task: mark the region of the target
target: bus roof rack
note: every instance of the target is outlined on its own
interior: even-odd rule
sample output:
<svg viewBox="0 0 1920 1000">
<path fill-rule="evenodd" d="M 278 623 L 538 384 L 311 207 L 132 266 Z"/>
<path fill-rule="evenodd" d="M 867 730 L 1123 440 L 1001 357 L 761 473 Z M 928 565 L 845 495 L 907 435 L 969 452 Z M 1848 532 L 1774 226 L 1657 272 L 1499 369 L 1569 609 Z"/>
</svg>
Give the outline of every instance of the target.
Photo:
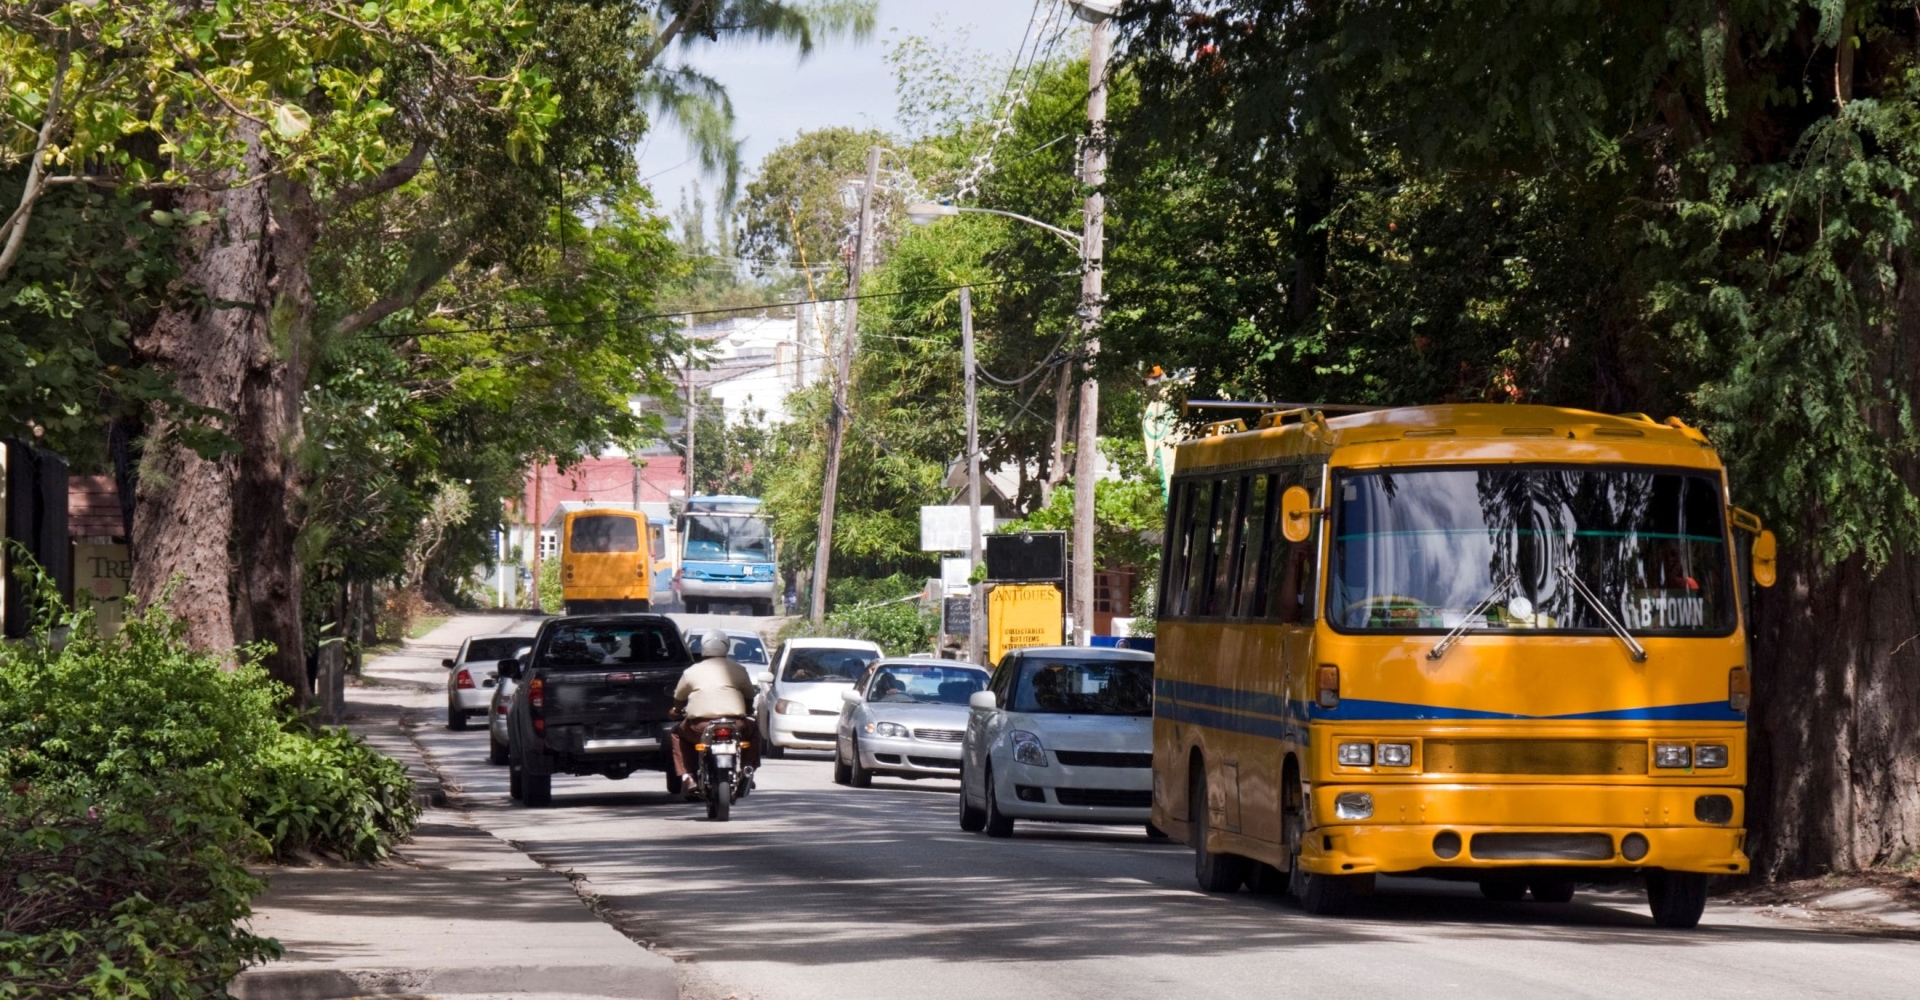
<svg viewBox="0 0 1920 1000">
<path fill-rule="evenodd" d="M 1229 400 L 1200 400 L 1188 399 L 1183 404 L 1183 414 L 1202 409 L 1225 410 L 1247 410 L 1263 412 L 1281 410 L 1293 410 L 1298 411 L 1315 410 L 1338 413 L 1361 413 L 1387 409 L 1391 407 L 1355 404 L 1339 404 L 1296 402 L 1235 401 Z"/>
</svg>

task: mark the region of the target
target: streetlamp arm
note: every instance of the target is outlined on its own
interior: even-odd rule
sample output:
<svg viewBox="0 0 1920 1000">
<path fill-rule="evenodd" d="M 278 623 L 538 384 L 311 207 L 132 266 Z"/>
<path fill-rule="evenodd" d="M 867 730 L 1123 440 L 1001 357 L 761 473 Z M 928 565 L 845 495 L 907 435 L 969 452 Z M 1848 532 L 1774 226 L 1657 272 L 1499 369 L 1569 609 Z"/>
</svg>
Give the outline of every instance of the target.
<svg viewBox="0 0 1920 1000">
<path fill-rule="evenodd" d="M 1011 218 L 1037 226 L 1061 238 L 1077 249 L 1081 249 L 1084 245 L 1083 237 L 1072 232 L 1025 215 L 1007 211 L 982 207 L 954 206 L 957 211 L 961 212 L 991 214 Z"/>
</svg>

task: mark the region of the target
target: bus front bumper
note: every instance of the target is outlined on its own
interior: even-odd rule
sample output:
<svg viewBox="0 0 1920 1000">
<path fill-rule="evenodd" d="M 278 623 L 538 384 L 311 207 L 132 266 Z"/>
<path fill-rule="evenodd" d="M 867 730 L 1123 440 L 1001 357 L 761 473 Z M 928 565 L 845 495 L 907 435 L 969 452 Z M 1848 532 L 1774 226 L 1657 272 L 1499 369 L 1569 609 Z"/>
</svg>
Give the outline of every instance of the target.
<svg viewBox="0 0 1920 1000">
<path fill-rule="evenodd" d="M 1312 790 L 1316 827 L 1306 838 L 1300 858 L 1308 871 L 1320 874 L 1406 873 L 1434 869 L 1486 870 L 1550 867 L 1639 869 L 1648 868 L 1727 875 L 1747 873 L 1750 861 L 1743 851 L 1744 796 L 1740 787 L 1516 785 L 1424 787 L 1411 785 L 1322 785 Z M 1373 815 L 1365 820 L 1340 818 L 1335 807 L 1339 795 L 1362 792 L 1372 797 Z M 1723 823 L 1696 819 L 1697 801 L 1710 795 L 1730 802 L 1730 817 Z"/>
<path fill-rule="evenodd" d="M 678 589 L 682 597 L 721 601 L 775 600 L 780 597 L 777 580 L 747 581 L 742 582 L 715 580 L 691 579 L 683 577 L 678 584 Z"/>
</svg>

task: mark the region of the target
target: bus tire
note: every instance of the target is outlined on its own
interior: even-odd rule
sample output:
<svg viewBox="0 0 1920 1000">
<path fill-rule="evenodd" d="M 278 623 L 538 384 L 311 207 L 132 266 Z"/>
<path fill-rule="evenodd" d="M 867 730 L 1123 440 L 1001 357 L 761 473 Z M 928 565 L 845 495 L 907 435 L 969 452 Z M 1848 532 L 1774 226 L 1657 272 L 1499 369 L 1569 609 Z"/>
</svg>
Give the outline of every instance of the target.
<svg viewBox="0 0 1920 1000">
<path fill-rule="evenodd" d="M 1656 926 L 1669 929 L 1691 929 L 1697 926 L 1703 914 L 1706 901 L 1706 876 L 1698 873 L 1676 872 L 1656 869 L 1647 871 L 1644 876 L 1650 911 Z"/>
<path fill-rule="evenodd" d="M 1289 855 L 1288 891 L 1305 912 L 1317 916 L 1339 916 L 1346 912 L 1356 891 L 1355 878 L 1312 873 L 1305 869 L 1300 857 L 1300 848 L 1305 836 L 1304 814 L 1300 808 L 1288 813 L 1286 825 Z"/>
<path fill-rule="evenodd" d="M 1189 821 L 1195 853 L 1195 877 L 1202 891 L 1210 893 L 1236 893 L 1248 876 L 1247 861 L 1239 856 L 1213 852 L 1207 846 L 1210 823 L 1206 778 L 1203 766 L 1197 761 L 1193 764 L 1189 784 Z"/>
<path fill-rule="evenodd" d="M 650 610 L 650 602 L 645 599 L 627 601 L 625 610 L 630 613 L 648 613 Z"/>
<path fill-rule="evenodd" d="M 765 617 L 771 617 L 774 613 L 773 601 L 769 599 L 765 600 L 756 600 L 752 602 L 751 609 L 751 613 L 756 616 Z"/>
</svg>

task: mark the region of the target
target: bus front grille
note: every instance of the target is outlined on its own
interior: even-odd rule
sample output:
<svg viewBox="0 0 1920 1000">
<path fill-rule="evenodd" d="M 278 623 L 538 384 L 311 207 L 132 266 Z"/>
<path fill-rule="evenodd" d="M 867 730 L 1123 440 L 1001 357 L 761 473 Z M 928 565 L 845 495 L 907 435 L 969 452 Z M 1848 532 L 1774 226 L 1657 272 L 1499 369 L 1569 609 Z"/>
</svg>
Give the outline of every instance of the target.
<svg viewBox="0 0 1920 1000">
<path fill-rule="evenodd" d="M 1428 739 L 1422 745 L 1422 769 L 1427 774 L 1640 775 L 1647 774 L 1647 742 L 1639 740 Z"/>
<path fill-rule="evenodd" d="M 1471 837 L 1469 850 L 1473 858 L 1487 860 L 1609 861 L 1615 856 L 1612 838 L 1603 833 L 1479 833 Z"/>
</svg>

